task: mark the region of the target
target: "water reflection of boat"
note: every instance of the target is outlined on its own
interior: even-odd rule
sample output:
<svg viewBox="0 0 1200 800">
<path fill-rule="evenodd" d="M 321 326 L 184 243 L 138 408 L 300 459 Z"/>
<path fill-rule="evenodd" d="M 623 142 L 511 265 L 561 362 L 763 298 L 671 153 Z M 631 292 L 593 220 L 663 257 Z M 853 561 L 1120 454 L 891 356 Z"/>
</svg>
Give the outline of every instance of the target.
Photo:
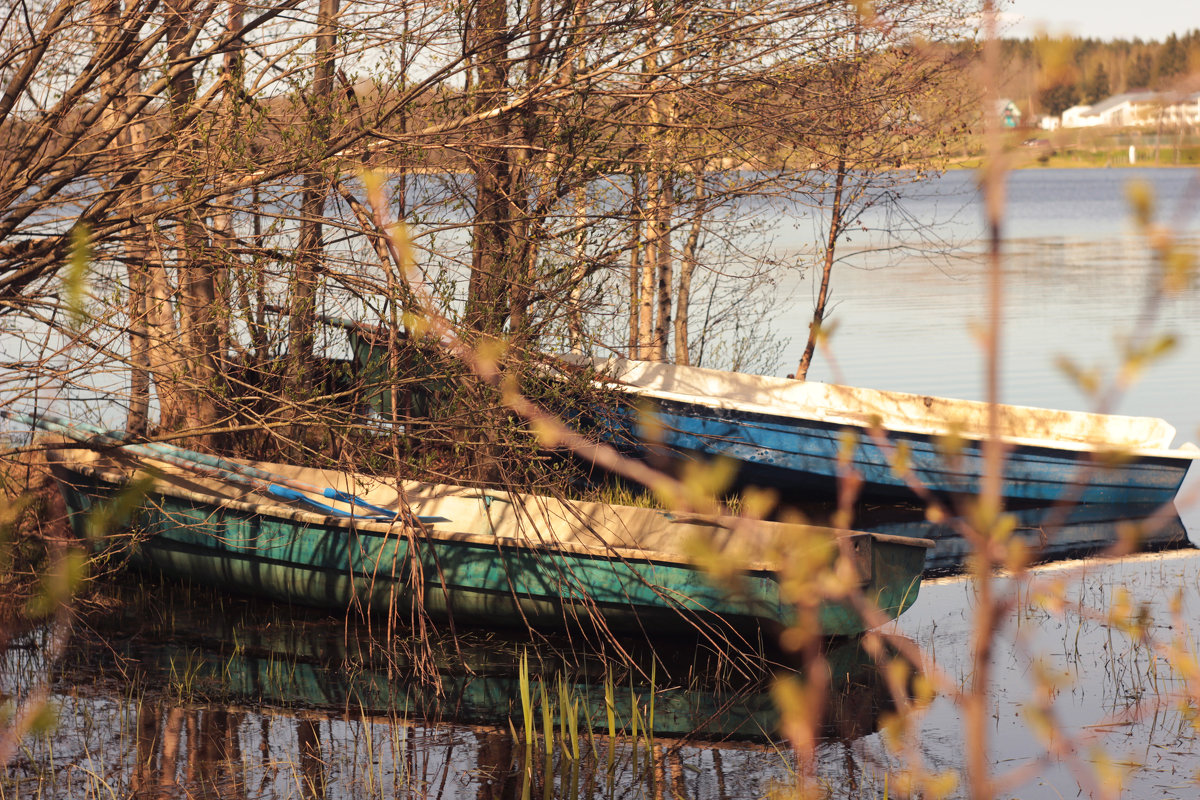
<svg viewBox="0 0 1200 800">
<path fill-rule="evenodd" d="M 978 493 L 983 472 L 983 442 L 987 435 L 988 406 L 984 403 L 622 359 L 600 361 L 574 357 L 574 362 L 598 369 L 598 380 L 634 400 L 651 402 L 662 443 L 668 451 L 732 458 L 739 463 L 743 481 L 794 491 L 804 489 L 831 490 L 842 470 L 839 460 L 847 430 L 857 437 L 851 466 L 863 477 L 865 495 L 912 496 L 904 479 L 893 470 L 888 449 L 903 447 L 915 476 L 925 487 L 940 493 Z M 1000 431 L 1007 448 L 1003 493 L 1009 499 L 1048 502 L 1067 497 L 1081 503 L 1163 503 L 1173 500 L 1188 468 L 1200 452 L 1193 444 L 1171 449 L 1176 430 L 1163 420 L 1000 405 Z M 633 441 L 631 415 L 616 414 L 604 431 L 617 442 Z M 884 448 L 870 433 L 877 425 L 891 444 Z"/>
<path fill-rule="evenodd" d="M 486 725 L 509 731 L 509 722 L 523 728 L 522 683 L 529 687 L 541 729 L 541 704 L 549 703 L 558 727 L 564 698 L 574 711 L 580 730 L 627 735 L 651 726 L 654 736 L 702 741 L 770 741 L 778 736 L 778 713 L 769 690 L 780 668 L 701 648 L 629 646 L 619 655 L 572 641 L 542 638 L 535 649 L 528 640 L 473 636 L 422 642 L 420 651 L 388 646 L 361 628 L 331 621 L 275 619 L 252 604 L 241 604 L 244 614 L 205 615 L 177 604 L 164 614 L 168 625 L 144 624 L 135 608 L 91 625 L 59 667 L 58 683 L 105 684 L 97 676 L 120 676 L 149 694 L 184 695 L 192 702 L 278 708 L 299 708 L 364 717 L 400 717 L 429 724 Z M 830 641 L 823 651 L 829 690 L 821 731 L 825 736 L 846 740 L 872 732 L 878 715 L 892 707 L 880 669 L 855 638 Z"/>
<path fill-rule="evenodd" d="M 709 797 L 697 782 L 717 780 L 721 796 L 763 796 L 770 786 L 786 785 L 793 766 L 773 734 L 777 718 L 768 693 L 769 672 L 750 678 L 719 653 L 680 648 L 632 649 L 619 659 L 583 649 L 579 639 L 545 635 L 516 639 L 473 633 L 452 642 L 429 639 L 441 692 L 416 677 L 430 668 L 405 655 L 402 648 L 414 642 L 373 635 L 352 623 L 262 602 L 233 601 L 207 589 L 188 587 L 166 600 L 137 586 L 111 608 L 90 615 L 54 668 L 54 689 L 65 719 L 87 722 L 63 727 L 53 746 L 35 758 L 103 768 L 105 797 L 431 797 Z M 882 674 L 852 641 L 840 640 L 828 654 L 831 688 L 818 732 L 832 748 L 876 730 L 879 715 L 893 710 Z M 52 783 L 38 782 L 41 793 L 74 797 L 80 778 L 74 772 L 42 768 Z M 534 720 L 532 748 L 527 749 L 521 696 L 521 655 L 527 651 Z M 579 726 L 575 737 L 560 715 L 563 695 Z M 549 738 L 541 712 L 547 699 L 551 707 Z M 612 699 L 614 718 L 610 734 L 607 697 Z"/>
<path fill-rule="evenodd" d="M 729 517 L 677 517 L 662 511 L 408 481 L 401 486 L 360 475 L 271 464 L 252 465 L 256 475 L 271 474 L 273 483 L 181 468 L 171 456 L 137 457 L 118 449 L 103 455 L 84 449 L 57 449 L 46 455 L 81 534 L 92 502 L 114 497 L 137 471 L 152 467 L 155 473 L 135 526 L 144 533 L 132 551 L 134 561 L 172 576 L 275 599 L 341 609 L 355 606 L 408 616 L 410 608 L 465 621 L 495 624 L 677 630 L 683 617 L 704 630 L 754 630 L 792 624 L 797 606 L 785 596 L 778 570 L 843 553 L 855 573 L 863 596 L 888 616 L 898 615 L 916 599 L 928 540 L 769 523 L 744 524 Z M 827 635 L 852 635 L 867 626 L 852 602 L 819 602 L 821 627 Z M 692 549 L 702 544 L 727 574 L 723 585 L 695 564 Z"/>
<path fill-rule="evenodd" d="M 1160 506 L 1142 504 L 1095 504 L 1066 507 L 1039 506 L 1009 510 L 1017 524 L 1011 536 L 1024 542 L 1034 560 L 1045 561 L 1081 557 L 1095 554 L 1119 544 L 1128 544 L 1136 549 L 1157 550 L 1189 546 L 1188 534 L 1177 512 L 1165 517 Z M 882 533 L 924 537 L 934 541 L 934 546 L 927 552 L 926 571 L 953 571 L 963 568 L 973 548 L 953 521 L 937 524 L 927 522 L 921 509 L 911 509 L 907 517 L 897 515 L 897 509 L 878 509 L 871 518 L 859 521 L 864 529 Z"/>
</svg>

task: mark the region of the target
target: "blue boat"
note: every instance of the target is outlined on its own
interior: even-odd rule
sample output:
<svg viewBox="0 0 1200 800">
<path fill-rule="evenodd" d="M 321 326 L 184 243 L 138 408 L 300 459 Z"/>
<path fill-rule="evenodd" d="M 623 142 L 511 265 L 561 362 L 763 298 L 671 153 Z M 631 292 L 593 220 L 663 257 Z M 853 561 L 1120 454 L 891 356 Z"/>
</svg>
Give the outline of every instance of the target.
<svg viewBox="0 0 1200 800">
<path fill-rule="evenodd" d="M 787 495 L 833 491 L 847 466 L 863 479 L 862 495 L 912 499 L 914 491 L 892 465 L 901 452 L 915 477 L 926 488 L 941 495 L 974 494 L 981 490 L 989 407 L 986 403 L 622 359 L 598 360 L 566 356 L 567 362 L 595 368 L 597 381 L 629 396 L 629 406 L 600 420 L 600 431 L 608 440 L 648 451 L 634 433 L 635 405 L 651 412 L 652 436 L 668 455 L 686 458 L 730 457 L 740 466 L 739 480 L 746 484 L 776 487 Z M 1000 434 L 1006 450 L 1003 494 L 1006 499 L 1044 503 L 1067 501 L 1082 503 L 1165 503 L 1173 500 L 1192 461 L 1200 456 L 1200 449 L 1190 443 L 1174 449 L 1175 429 L 1164 420 L 1004 405 L 1000 405 Z M 848 461 L 841 455 L 848 437 L 853 444 Z"/>
</svg>

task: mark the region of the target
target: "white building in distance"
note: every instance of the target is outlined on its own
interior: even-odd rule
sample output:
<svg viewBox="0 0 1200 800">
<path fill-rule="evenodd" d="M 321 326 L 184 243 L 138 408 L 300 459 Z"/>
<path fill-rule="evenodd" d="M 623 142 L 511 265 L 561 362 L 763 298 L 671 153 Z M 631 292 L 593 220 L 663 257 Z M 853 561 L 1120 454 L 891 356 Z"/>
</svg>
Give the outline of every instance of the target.
<svg viewBox="0 0 1200 800">
<path fill-rule="evenodd" d="M 1074 106 L 1065 110 L 1061 118 L 1061 127 L 1066 128 L 1094 127 L 1164 126 L 1170 127 L 1200 124 L 1200 92 L 1183 95 L 1167 92 L 1138 91 L 1116 95 L 1091 106 L 1086 105 Z"/>
</svg>

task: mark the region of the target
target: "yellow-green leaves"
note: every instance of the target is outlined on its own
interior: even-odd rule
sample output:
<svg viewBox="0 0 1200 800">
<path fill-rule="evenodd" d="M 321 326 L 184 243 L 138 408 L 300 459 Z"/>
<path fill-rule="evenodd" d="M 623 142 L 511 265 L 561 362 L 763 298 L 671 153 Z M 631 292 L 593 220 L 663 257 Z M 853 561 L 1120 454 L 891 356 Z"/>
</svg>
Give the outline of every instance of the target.
<svg viewBox="0 0 1200 800">
<path fill-rule="evenodd" d="M 817 347 L 827 347 L 836 331 L 838 324 L 836 320 L 828 319 L 820 322 L 815 322 L 811 325 L 814 341 Z"/>
<path fill-rule="evenodd" d="M 1197 257 L 1192 249 L 1176 245 L 1165 256 L 1163 268 L 1163 290 L 1169 294 L 1180 294 L 1189 290 L 1193 285 L 1197 269 Z"/>
<path fill-rule="evenodd" d="M 1069 357 L 1060 355 L 1056 359 L 1056 366 L 1086 397 L 1093 398 L 1099 394 L 1102 384 L 1102 378 L 1098 369 L 1082 367 Z"/>
<path fill-rule="evenodd" d="M 1146 228 L 1152 223 L 1154 215 L 1154 198 L 1153 189 L 1147 181 L 1141 180 L 1131 180 L 1126 187 L 1126 196 L 1135 220 L 1139 227 Z"/>
<path fill-rule="evenodd" d="M 78 223 L 71 231 L 72 246 L 70 259 L 63 278 L 64 298 L 72 326 L 77 329 L 82 327 L 87 318 L 85 299 L 87 295 L 87 276 L 91 260 L 90 229 L 85 223 Z"/>
<path fill-rule="evenodd" d="M 364 187 L 368 201 L 373 206 L 384 201 L 384 177 L 382 173 L 376 170 L 366 169 L 359 174 Z"/>
<path fill-rule="evenodd" d="M 430 328 L 430 322 L 426 316 L 410 311 L 406 311 L 402 316 L 401 320 L 403 325 L 410 333 L 414 339 L 421 339 L 427 334 Z"/>
<path fill-rule="evenodd" d="M 1114 628 L 1127 634 L 1132 638 L 1139 638 L 1147 629 L 1152 621 L 1148 605 L 1144 603 L 1135 603 L 1131 594 L 1126 587 L 1122 586 L 1116 588 L 1109 605 L 1106 622 Z"/>
<path fill-rule="evenodd" d="M 1103 787 L 1107 790 L 1106 796 L 1115 798 L 1121 796 L 1123 786 L 1129 773 L 1129 765 L 1117 761 L 1099 745 L 1091 749 L 1089 757 L 1096 775 L 1097 784 Z"/>
<path fill-rule="evenodd" d="M 773 489 L 750 486 L 743 489 L 740 498 L 742 515 L 747 518 L 760 520 L 768 517 L 777 506 L 779 501 L 778 492 Z"/>
<path fill-rule="evenodd" d="M 653 405 L 641 398 L 636 404 L 636 415 L 638 435 L 645 442 L 652 445 L 662 442 L 664 429 L 661 420 L 655 412 Z"/>
<path fill-rule="evenodd" d="M 495 338 L 483 337 L 475 345 L 475 353 L 476 363 L 482 377 L 488 379 L 498 374 L 500 365 L 508 350 L 507 342 Z"/>
<path fill-rule="evenodd" d="M 88 539 L 94 542 L 128 523 L 136 509 L 141 505 L 154 485 L 155 475 L 153 469 L 140 474 L 107 502 L 94 506 L 87 517 L 86 532 Z"/>
<path fill-rule="evenodd" d="M 41 577 L 39 591 L 27 604 L 26 611 L 30 618 L 40 619 L 51 615 L 71 601 L 86 579 L 88 572 L 88 562 L 86 554 L 77 549 L 71 549 L 49 565 Z"/>
<path fill-rule="evenodd" d="M 681 480 L 688 495 L 689 506 L 700 509 L 710 508 L 715 505 L 716 499 L 730 488 L 737 474 L 738 463 L 730 458 L 719 456 L 707 462 L 693 461 L 685 462 L 682 468 Z"/>
<path fill-rule="evenodd" d="M 41 702 L 36 709 L 34 714 L 28 723 L 28 729 L 30 733 L 37 734 L 45 733 L 50 731 L 57 725 L 58 719 L 58 711 L 57 706 L 50 702 Z"/>
<path fill-rule="evenodd" d="M 1163 333 L 1148 339 L 1127 343 L 1123 349 L 1123 356 L 1120 380 L 1122 386 L 1128 386 L 1133 384 L 1149 366 L 1174 351 L 1178 343 L 1177 337 L 1172 333 Z"/>
<path fill-rule="evenodd" d="M 936 444 L 939 454 L 952 463 L 961 456 L 966 442 L 963 432 L 963 425 L 956 421 L 948 421 L 946 431 L 939 436 Z"/>
<path fill-rule="evenodd" d="M 721 455 L 709 461 L 687 461 L 682 464 L 679 482 L 661 482 L 653 487 L 658 500 L 666 507 L 706 513 L 716 512 L 719 507 L 719 499 L 732 485 L 737 475 L 738 463 Z"/>
</svg>

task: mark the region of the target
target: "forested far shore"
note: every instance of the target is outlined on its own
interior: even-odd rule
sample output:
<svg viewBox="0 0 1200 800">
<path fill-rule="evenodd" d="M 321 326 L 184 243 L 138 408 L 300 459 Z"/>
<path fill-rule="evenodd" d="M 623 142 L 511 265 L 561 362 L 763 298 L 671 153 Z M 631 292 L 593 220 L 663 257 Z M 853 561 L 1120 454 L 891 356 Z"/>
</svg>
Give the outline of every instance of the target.
<svg viewBox="0 0 1200 800">
<path fill-rule="evenodd" d="M 1001 40 L 1003 68 L 1000 84 L 1000 95 L 1012 98 L 1026 114 L 1056 116 L 1075 104 L 1093 104 L 1114 95 L 1134 90 L 1179 91 L 1188 92 L 1200 90 L 1200 29 L 1170 35 L 1163 41 L 1132 39 L 1104 40 L 1066 36 Z"/>
</svg>

